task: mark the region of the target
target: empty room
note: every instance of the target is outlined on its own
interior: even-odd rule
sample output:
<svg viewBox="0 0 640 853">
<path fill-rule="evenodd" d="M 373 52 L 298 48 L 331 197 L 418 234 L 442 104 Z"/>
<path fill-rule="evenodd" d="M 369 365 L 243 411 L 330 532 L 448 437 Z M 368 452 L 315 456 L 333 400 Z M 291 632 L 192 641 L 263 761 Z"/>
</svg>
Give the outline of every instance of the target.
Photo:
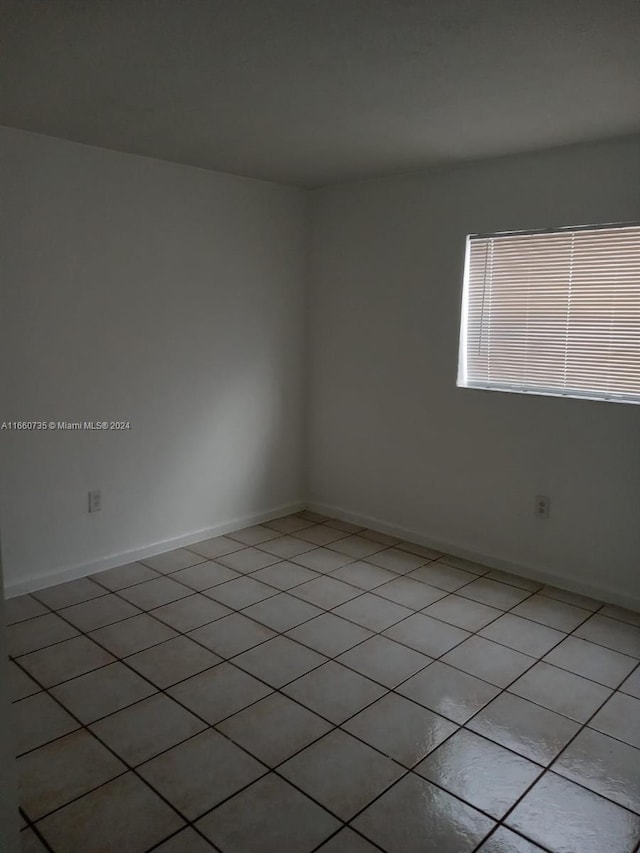
<svg viewBox="0 0 640 853">
<path fill-rule="evenodd" d="M 1 0 L 0 31 L 0 853 L 640 853 L 640 3 L 631 0 Z"/>
</svg>

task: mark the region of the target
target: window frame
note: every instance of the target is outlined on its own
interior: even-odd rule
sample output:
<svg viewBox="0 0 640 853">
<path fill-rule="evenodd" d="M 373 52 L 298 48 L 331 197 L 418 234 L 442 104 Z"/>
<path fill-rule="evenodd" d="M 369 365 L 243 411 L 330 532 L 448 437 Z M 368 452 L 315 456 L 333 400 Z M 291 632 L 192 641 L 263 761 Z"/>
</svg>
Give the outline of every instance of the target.
<svg viewBox="0 0 640 853">
<path fill-rule="evenodd" d="M 620 394 L 580 389 L 557 389 L 529 384 L 520 384 L 496 381 L 469 380 L 467 373 L 468 319 L 470 264 L 471 245 L 473 240 L 551 234 L 573 233 L 628 228 L 640 228 L 640 220 L 633 220 L 571 226 L 561 226 L 540 228 L 470 233 L 466 235 L 462 294 L 460 310 L 458 365 L 456 387 L 464 389 L 498 392 L 569 399 L 588 400 L 594 402 L 611 402 L 632 405 L 640 405 L 640 389 L 637 395 L 624 396 Z"/>
</svg>

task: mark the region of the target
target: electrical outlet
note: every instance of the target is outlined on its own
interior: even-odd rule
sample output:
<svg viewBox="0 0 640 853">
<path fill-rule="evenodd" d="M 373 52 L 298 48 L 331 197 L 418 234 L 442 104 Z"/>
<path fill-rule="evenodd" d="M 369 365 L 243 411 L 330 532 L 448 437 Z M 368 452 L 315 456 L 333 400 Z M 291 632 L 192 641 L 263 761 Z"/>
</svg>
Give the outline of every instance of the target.
<svg viewBox="0 0 640 853">
<path fill-rule="evenodd" d="M 544 519 L 548 519 L 550 515 L 550 500 L 549 496 L 541 495 L 537 495 L 535 498 L 534 513 L 538 518 Z"/>
<path fill-rule="evenodd" d="M 88 512 L 92 513 L 100 511 L 102 507 L 102 499 L 100 490 L 93 490 L 88 493 Z"/>
</svg>

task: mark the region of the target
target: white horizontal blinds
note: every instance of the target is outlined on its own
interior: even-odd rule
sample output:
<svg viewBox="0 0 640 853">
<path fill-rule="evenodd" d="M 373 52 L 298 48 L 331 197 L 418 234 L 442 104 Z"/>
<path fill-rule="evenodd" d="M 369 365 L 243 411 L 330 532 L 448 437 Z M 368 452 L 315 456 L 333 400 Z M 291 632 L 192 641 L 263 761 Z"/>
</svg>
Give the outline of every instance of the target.
<svg viewBox="0 0 640 853">
<path fill-rule="evenodd" d="M 640 400 L 640 226 L 627 226 L 470 238 L 466 275 L 466 330 L 462 348 L 464 385 L 608 398 Z"/>
<path fill-rule="evenodd" d="M 587 232 L 576 235 L 576 251 L 570 309 L 566 383 L 568 387 L 586 388 L 613 396 L 640 396 L 640 227 Z"/>
</svg>

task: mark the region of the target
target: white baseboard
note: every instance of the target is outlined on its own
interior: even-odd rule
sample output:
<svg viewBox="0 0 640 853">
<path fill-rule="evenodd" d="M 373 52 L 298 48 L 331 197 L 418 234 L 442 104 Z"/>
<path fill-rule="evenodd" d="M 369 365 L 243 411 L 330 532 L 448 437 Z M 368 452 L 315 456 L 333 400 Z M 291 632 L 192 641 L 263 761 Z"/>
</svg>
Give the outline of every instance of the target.
<svg viewBox="0 0 640 853">
<path fill-rule="evenodd" d="M 536 566 L 504 560 L 498 556 L 479 552 L 422 532 L 400 527 L 380 519 L 352 512 L 339 507 L 313 502 L 308 503 L 302 501 L 238 518 L 180 536 L 103 557 L 70 567 L 62 567 L 21 580 L 6 582 L 5 597 L 9 598 L 94 574 L 98 572 L 181 547 L 185 547 L 206 539 L 221 535 L 275 518 L 300 511 L 306 508 L 325 515 L 375 530 L 446 553 L 467 559 L 526 578 L 561 588 L 629 609 L 640 611 L 640 597 L 631 595 L 624 591 L 604 584 L 585 583 L 575 578 L 548 571 Z"/>
<path fill-rule="evenodd" d="M 5 586 L 5 595 L 7 599 L 72 580 L 89 576 L 103 570 L 109 569 L 181 547 L 185 547 L 207 539 L 303 510 L 307 506 L 303 501 L 238 518 L 180 536 L 153 543 L 137 548 L 112 554 L 87 562 L 68 567 L 60 567 L 22 580 L 8 581 Z"/>
<path fill-rule="evenodd" d="M 380 519 L 359 514 L 334 506 L 313 502 L 306 504 L 309 510 L 384 533 L 449 554 L 474 561 L 518 576 L 560 588 L 601 601 L 633 610 L 640 611 L 640 597 L 631 595 L 627 592 L 604 584 L 585 583 L 578 579 L 545 570 L 533 565 L 517 563 L 496 556 L 468 549 L 456 543 L 445 541 L 434 536 L 388 523 Z"/>
</svg>

